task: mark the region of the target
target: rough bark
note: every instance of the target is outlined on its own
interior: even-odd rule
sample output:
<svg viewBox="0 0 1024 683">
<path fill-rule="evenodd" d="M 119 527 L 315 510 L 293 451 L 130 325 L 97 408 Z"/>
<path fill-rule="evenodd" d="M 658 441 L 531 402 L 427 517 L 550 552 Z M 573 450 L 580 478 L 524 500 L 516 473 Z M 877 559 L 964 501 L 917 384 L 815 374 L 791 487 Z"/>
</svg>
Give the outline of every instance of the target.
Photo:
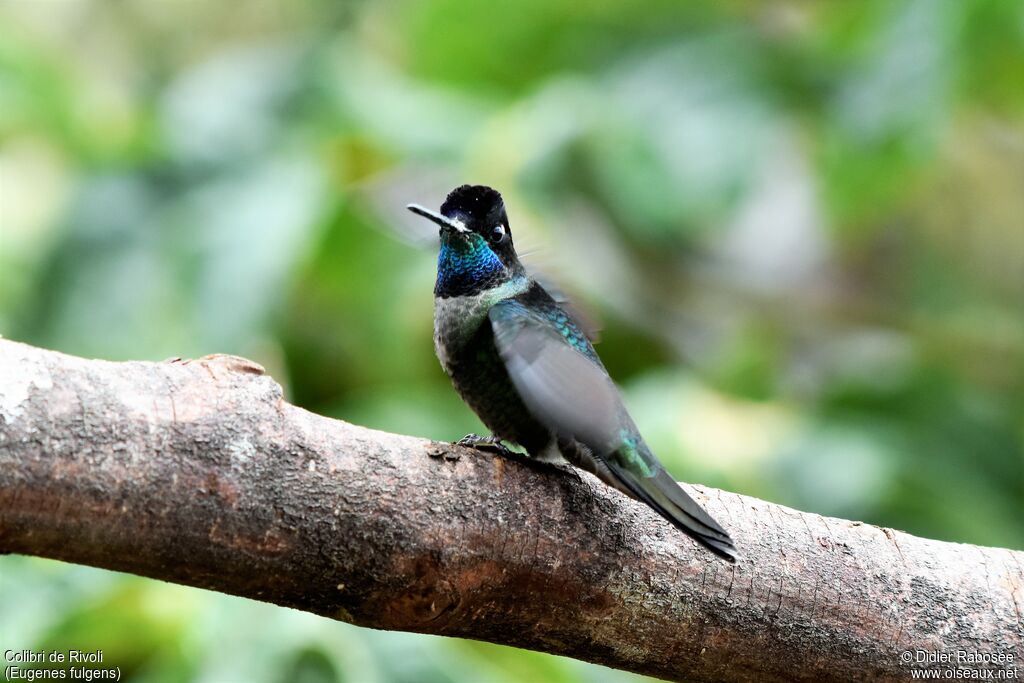
<svg viewBox="0 0 1024 683">
<path fill-rule="evenodd" d="M 805 513 L 744 496 L 700 487 L 687 487 L 731 532 L 744 559 L 733 567 L 702 550 L 646 508 L 583 474 L 416 438 L 378 432 L 309 413 L 283 401 L 281 388 L 255 364 L 235 357 L 215 356 L 196 361 L 116 363 L 81 359 L 0 340 L 0 552 L 31 554 L 128 572 L 284 605 L 364 626 L 465 637 L 564 655 L 668 679 L 706 681 L 804 681 L 907 680 L 911 666 L 900 661 L 903 651 L 1009 653 L 1019 659 L 1024 649 L 1024 559 L 1020 552 L 927 540 L 889 529 Z"/>
</svg>

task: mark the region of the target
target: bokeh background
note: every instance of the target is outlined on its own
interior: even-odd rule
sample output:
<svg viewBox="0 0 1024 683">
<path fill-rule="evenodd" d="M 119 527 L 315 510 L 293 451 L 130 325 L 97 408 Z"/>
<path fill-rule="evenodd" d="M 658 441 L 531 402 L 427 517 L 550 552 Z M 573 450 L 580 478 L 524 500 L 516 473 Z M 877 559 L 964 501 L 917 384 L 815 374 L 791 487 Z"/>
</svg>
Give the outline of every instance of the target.
<svg viewBox="0 0 1024 683">
<path fill-rule="evenodd" d="M 718 2 L 533 0 L 513 3 L 448 0 L 374 2 L 142 0 L 4 0 L 0 5 L 0 334 L 73 354 L 112 359 L 154 359 L 221 352 L 245 355 L 266 365 L 297 405 L 362 425 L 449 440 L 480 427 L 454 394 L 433 355 L 431 337 L 435 235 L 401 207 L 412 200 L 437 207 L 449 187 L 465 182 L 492 184 L 504 192 L 519 250 L 603 328 L 600 351 L 652 447 L 677 476 L 827 515 L 858 519 L 941 539 L 1024 549 L 1024 3 L 1003 1 Z M 0 648 L 98 648 L 133 681 L 619 681 L 637 677 L 569 660 L 479 643 L 364 630 L 263 604 L 56 562 L 0 557 Z"/>
</svg>

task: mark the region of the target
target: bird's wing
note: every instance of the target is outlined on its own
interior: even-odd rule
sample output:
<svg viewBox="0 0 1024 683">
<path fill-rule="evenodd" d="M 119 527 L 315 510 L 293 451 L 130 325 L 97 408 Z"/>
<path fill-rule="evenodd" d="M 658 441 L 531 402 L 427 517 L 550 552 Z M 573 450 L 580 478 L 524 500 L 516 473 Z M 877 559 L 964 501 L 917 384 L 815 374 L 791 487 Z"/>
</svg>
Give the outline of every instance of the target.
<svg viewBox="0 0 1024 683">
<path fill-rule="evenodd" d="M 616 387 L 598 362 L 574 346 L 569 338 L 542 316 L 513 299 L 493 305 L 489 313 L 496 345 L 512 381 L 531 414 L 563 441 L 577 441 L 588 448 L 621 487 L 653 508 L 676 526 L 722 557 L 735 562 L 735 549 L 726 531 L 680 488 L 646 446 L 623 405 Z"/>
</svg>

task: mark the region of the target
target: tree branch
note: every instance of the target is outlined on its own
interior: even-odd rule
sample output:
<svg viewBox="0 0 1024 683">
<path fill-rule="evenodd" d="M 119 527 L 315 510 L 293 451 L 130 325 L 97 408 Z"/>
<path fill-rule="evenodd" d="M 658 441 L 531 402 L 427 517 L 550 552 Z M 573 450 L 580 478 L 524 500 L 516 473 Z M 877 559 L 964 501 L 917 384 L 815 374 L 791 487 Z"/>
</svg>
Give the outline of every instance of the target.
<svg viewBox="0 0 1024 683">
<path fill-rule="evenodd" d="M 908 650 L 1024 653 L 1024 553 L 920 539 L 894 530 L 803 513 L 747 497 L 699 487 L 688 487 L 709 512 L 728 527 L 744 558 L 733 568 L 702 550 L 644 506 L 584 475 L 435 442 L 373 431 L 309 413 L 283 402 L 281 388 L 254 363 L 225 355 L 190 361 L 116 363 L 84 360 L 0 339 L 0 549 L 102 567 L 258 599 L 369 627 L 467 637 L 568 656 L 669 679 L 708 681 L 797 681 L 904 680 L 910 674 L 899 653 Z"/>
</svg>

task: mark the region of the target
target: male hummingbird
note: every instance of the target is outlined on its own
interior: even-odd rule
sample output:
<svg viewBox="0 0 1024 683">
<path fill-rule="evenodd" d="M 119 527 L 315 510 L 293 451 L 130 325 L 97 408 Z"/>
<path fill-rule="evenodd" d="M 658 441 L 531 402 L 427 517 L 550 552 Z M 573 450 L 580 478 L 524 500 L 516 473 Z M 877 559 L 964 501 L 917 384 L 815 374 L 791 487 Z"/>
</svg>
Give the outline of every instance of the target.
<svg viewBox="0 0 1024 683">
<path fill-rule="evenodd" d="M 528 275 L 516 254 L 501 194 L 489 187 L 464 185 L 450 192 L 438 213 L 414 204 L 408 209 L 440 225 L 440 249 L 434 295 L 434 339 L 436 354 L 458 393 L 494 434 L 490 439 L 469 435 L 461 443 L 500 447 L 503 440 L 521 445 L 532 457 L 551 459 L 561 456 L 574 465 L 591 472 L 607 484 L 644 503 L 715 554 L 735 563 L 738 554 L 727 532 L 678 486 L 647 446 L 625 408 L 617 390 L 586 335 L 574 320 L 538 282 Z"/>
</svg>

